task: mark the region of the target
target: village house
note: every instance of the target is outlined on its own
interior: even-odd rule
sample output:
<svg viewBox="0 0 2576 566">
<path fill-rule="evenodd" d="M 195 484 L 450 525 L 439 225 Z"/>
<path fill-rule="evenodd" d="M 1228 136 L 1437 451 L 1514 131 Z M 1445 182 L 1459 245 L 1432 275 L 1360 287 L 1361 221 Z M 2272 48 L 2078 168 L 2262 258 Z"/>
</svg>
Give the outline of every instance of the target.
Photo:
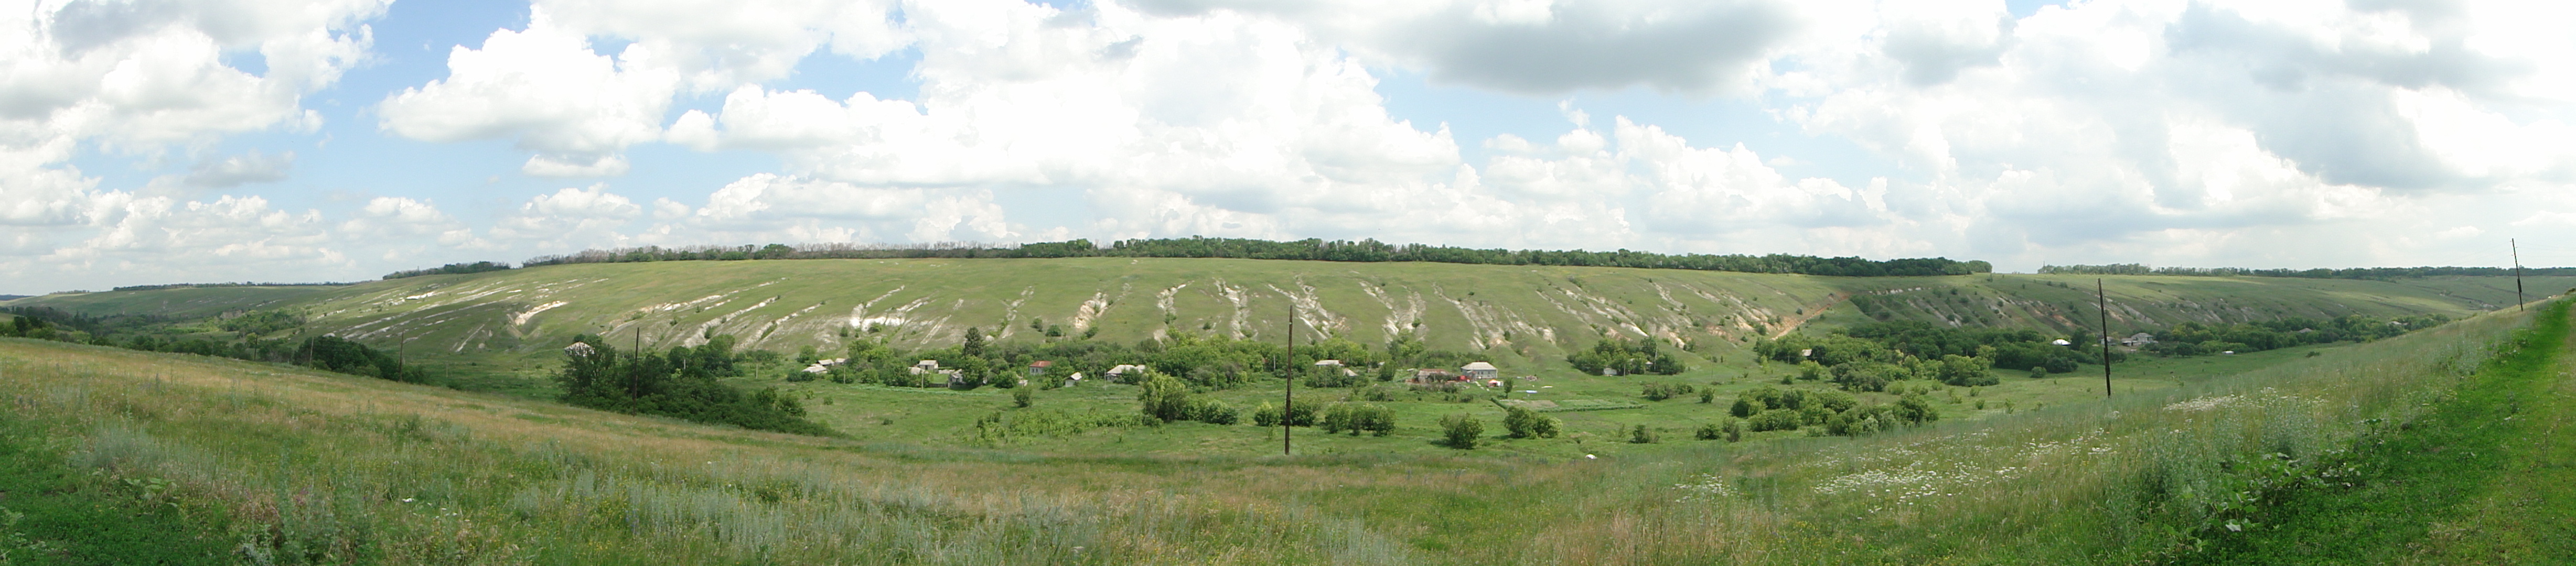
<svg viewBox="0 0 2576 566">
<path fill-rule="evenodd" d="M 1457 381 L 1462 378 L 1447 370 L 1433 368 L 1415 369 L 1414 377 L 1408 382 L 1416 384 L 1430 384 Z"/>
<path fill-rule="evenodd" d="M 1462 366 L 1460 373 L 1471 379 L 1488 380 L 1498 377 L 1498 368 L 1485 361 L 1477 361 Z"/>
<path fill-rule="evenodd" d="M 1042 376 L 1053 366 L 1053 361 L 1041 360 L 1033 362 L 1028 366 L 1027 371 L 1028 375 L 1033 377 Z"/>
<path fill-rule="evenodd" d="M 2141 347 L 2157 343 L 2157 341 L 2151 334 L 2140 332 L 2132 335 L 2119 341 L 2120 345 L 2128 347 Z"/>
</svg>

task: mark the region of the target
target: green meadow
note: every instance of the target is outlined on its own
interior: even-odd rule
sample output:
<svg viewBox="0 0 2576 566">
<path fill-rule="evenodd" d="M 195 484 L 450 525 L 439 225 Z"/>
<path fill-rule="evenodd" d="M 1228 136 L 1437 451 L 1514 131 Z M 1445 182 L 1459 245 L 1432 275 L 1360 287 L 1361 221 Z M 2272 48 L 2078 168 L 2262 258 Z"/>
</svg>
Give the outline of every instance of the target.
<svg viewBox="0 0 2576 566">
<path fill-rule="evenodd" d="M 1765 365 L 1663 378 L 1538 374 L 1544 397 L 1634 400 L 1644 409 L 1558 412 L 1571 434 L 1549 439 L 1504 440 L 1489 426 L 1485 446 L 1467 451 L 1433 445 L 1430 420 L 1456 412 L 1495 415 L 1490 399 L 1398 399 L 1399 429 L 1389 437 L 1328 436 L 1300 428 L 1295 456 L 1278 456 L 1275 429 L 1199 424 L 1043 428 L 998 439 L 970 433 L 979 417 L 1134 412 L 1132 387 L 1090 385 L 1039 392 L 1030 408 L 1014 408 L 1006 392 L 793 383 L 815 414 L 848 438 L 782 435 L 583 410 L 540 400 L 410 385 L 270 364 L 15 339 L 0 340 L 0 389 L 8 446 L 43 466 L 32 471 L 96 502 L 89 512 L 0 499 L 25 519 L 10 527 L 11 561 L 81 563 L 106 531 L 71 528 L 90 516 L 178 517 L 185 526 L 119 534 L 161 539 L 171 555 L 244 563 L 537 564 L 810 563 L 1861 564 L 2230 561 L 2309 509 L 2302 498 L 2338 496 L 2333 485 L 2411 469 L 2363 447 L 2492 423 L 2460 408 L 2501 391 L 2552 391 L 2568 386 L 2556 356 L 2529 345 L 2565 338 L 2564 324 L 2530 326 L 2531 316 L 2508 310 L 2381 341 L 2144 363 L 2104 401 L 2098 376 L 2008 377 L 1995 387 L 1935 389 L 1944 418 L 1930 425 L 1853 438 L 1769 432 L 1731 444 L 1667 432 L 1657 444 L 1624 443 L 1620 425 L 1693 420 L 1717 410 L 1690 397 L 1648 402 L 1636 398 L 1637 379 L 1688 379 L 1732 393 L 1766 378 Z M 2477 474 L 2416 526 L 2463 541 L 2442 550 L 2472 555 L 2496 544 L 2547 557 L 2555 526 L 2513 520 L 2513 513 L 2566 513 L 2565 483 L 2545 484 L 2561 446 L 2493 443 L 2522 465 Z M 2563 423 L 2563 402 L 2517 405 L 2519 428 Z M 1278 392 L 1249 388 L 1217 392 L 1250 403 Z M 1328 401 L 1345 390 L 1299 390 L 1300 399 Z M 2537 504 L 2497 488 L 2537 488 Z"/>
</svg>

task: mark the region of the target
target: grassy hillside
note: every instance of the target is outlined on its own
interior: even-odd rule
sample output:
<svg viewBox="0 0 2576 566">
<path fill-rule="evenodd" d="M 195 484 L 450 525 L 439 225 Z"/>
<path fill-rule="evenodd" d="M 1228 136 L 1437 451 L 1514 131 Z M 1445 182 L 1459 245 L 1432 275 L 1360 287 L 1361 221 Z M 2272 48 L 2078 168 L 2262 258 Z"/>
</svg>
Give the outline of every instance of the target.
<svg viewBox="0 0 2576 566">
<path fill-rule="evenodd" d="M 1414 332 L 1436 349 L 1486 352 L 1506 368 L 1549 363 L 1604 336 L 1671 339 L 1722 354 L 1759 336 L 1874 319 L 1911 319 L 1972 326 L 2025 326 L 2068 332 L 2097 326 L 2091 276 L 1995 275 L 1907 278 L 1853 278 L 1639 269 L 1198 259 L 1069 258 L 1065 259 L 710 261 L 565 265 L 479 274 L 427 276 L 338 287 L 176 289 L 44 296 L 9 302 L 99 314 L 152 312 L 194 317 L 239 308 L 283 308 L 307 313 L 313 330 L 423 354 L 496 361 L 546 358 L 575 333 L 623 336 L 651 347 L 696 344 L 715 334 L 737 334 L 747 347 L 791 351 L 808 344 L 827 349 L 873 328 L 904 346 L 953 345 L 970 326 L 1010 340 L 1040 340 L 1045 327 L 1059 327 L 1066 339 L 1133 340 L 1186 331 L 1274 341 L 1284 335 L 1292 304 L 1304 341 L 1335 335 L 1374 345 L 1399 332 Z M 2456 317 L 2513 303 L 2510 279 L 2462 277 L 2383 281 L 2257 278 L 2107 277 L 2114 332 L 2152 330 L 2183 321 L 2232 322 L 2303 316 L 2439 314 Z M 2532 279 L 2533 297 L 2576 283 L 2576 278 Z"/>
<path fill-rule="evenodd" d="M 227 311 L 272 308 L 278 308 L 297 300 L 342 289 L 336 286 L 308 285 L 280 286 L 233 286 L 77 293 L 60 293 L 19 299 L 0 304 L 7 306 L 42 306 L 94 316 L 137 315 L 156 315 L 180 318 L 199 318 L 219 315 Z"/>
<path fill-rule="evenodd" d="M 257 555 L 402 564 L 943 563 L 1202 564 L 1710 564 L 2124 563 L 2154 560 L 2230 534 L 2215 521 L 2243 515 L 2236 495 L 2263 482 L 2313 481 L 2321 471 L 2299 467 L 2431 412 L 2527 317 L 2501 312 L 2385 341 L 2314 348 L 2258 369 L 2099 401 L 2073 402 L 1853 439 L 1785 437 L 1748 444 L 1673 439 L 1594 452 L 1615 443 L 1570 437 L 1532 441 L 1582 448 L 1455 451 L 1426 448 L 1418 423 L 1375 445 L 1313 439 L 1302 457 L 1271 456 L 1265 430 L 1186 423 L 1088 434 L 1077 451 L 946 448 L 897 437 L 834 439 L 745 432 L 263 364 L 0 338 L 0 419 L 16 440 L 42 439 L 44 462 L 94 484 L 99 496 L 177 509 Z M 1003 409 L 1006 396 L 990 391 L 899 391 L 917 400 L 868 406 L 944 414 L 1048 410 L 1114 394 L 1057 390 L 1029 410 Z"/>
</svg>

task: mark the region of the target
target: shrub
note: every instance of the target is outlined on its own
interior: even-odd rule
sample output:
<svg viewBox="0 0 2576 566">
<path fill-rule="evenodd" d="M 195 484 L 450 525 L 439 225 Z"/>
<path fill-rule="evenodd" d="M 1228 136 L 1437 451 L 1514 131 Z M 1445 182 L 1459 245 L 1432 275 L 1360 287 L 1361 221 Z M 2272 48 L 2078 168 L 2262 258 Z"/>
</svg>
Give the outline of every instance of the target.
<svg viewBox="0 0 2576 566">
<path fill-rule="evenodd" d="M 1803 417 L 1797 410 L 1783 409 L 1774 409 L 1761 412 L 1748 419 L 1749 426 L 1753 432 L 1760 432 L 1778 430 L 1797 430 L 1803 422 Z"/>
<path fill-rule="evenodd" d="M 1234 407 L 1224 402 L 1212 399 L 1193 399 L 1190 403 L 1188 412 L 1191 420 L 1220 425 L 1232 425 L 1240 422 L 1240 411 Z"/>
<path fill-rule="evenodd" d="M 1936 408 L 1920 393 L 1904 396 L 1894 409 L 1893 414 L 1895 418 L 1909 425 L 1918 425 L 1938 420 L 1940 416 Z"/>
<path fill-rule="evenodd" d="M 1676 397 L 1688 395 L 1696 391 L 1693 386 L 1681 383 L 1649 383 L 1642 386 L 1642 396 L 1649 401 L 1660 401 Z"/>
<path fill-rule="evenodd" d="M 1349 403 L 1336 403 L 1327 407 L 1322 413 L 1320 428 L 1328 434 L 1337 433 L 1347 430 L 1356 434 L 1357 406 Z"/>
<path fill-rule="evenodd" d="M 1284 418 L 1289 426 L 1298 426 L 1311 427 L 1316 425 L 1318 420 L 1318 410 L 1315 402 L 1291 404 L 1285 413 Z"/>
<path fill-rule="evenodd" d="M 1281 418 L 1281 413 L 1277 406 L 1264 402 L 1257 406 L 1253 413 L 1253 421 L 1256 426 L 1264 427 L 1279 426 Z"/>
<path fill-rule="evenodd" d="M 1014 406 L 1022 408 L 1032 407 L 1033 403 L 1034 388 L 1018 388 L 1013 390 L 1012 397 Z"/>
<path fill-rule="evenodd" d="M 1704 389 L 1700 391 L 1700 403 L 1705 404 L 1713 404 L 1714 396 L 1714 390 L 1713 389 Z"/>
<path fill-rule="evenodd" d="M 1353 437 L 1365 432 L 1379 436 L 1383 436 L 1392 432 L 1393 424 L 1392 410 L 1381 406 L 1362 404 L 1350 408 L 1346 428 Z"/>
<path fill-rule="evenodd" d="M 1507 409 L 1504 421 L 1508 435 L 1513 438 L 1550 438 L 1559 435 L 1561 424 L 1557 419 L 1526 408 L 1512 407 Z"/>
<path fill-rule="evenodd" d="M 1443 444 L 1449 447 L 1459 449 L 1474 449 L 1483 431 L 1482 421 L 1469 415 L 1461 413 L 1444 416 L 1440 422 L 1444 433 Z"/>
<path fill-rule="evenodd" d="M 1639 424 L 1632 428 L 1629 442 L 1639 444 L 1657 443 L 1659 439 L 1657 435 L 1649 428 L 1645 425 Z"/>
<path fill-rule="evenodd" d="M 1740 442 L 1745 431 L 1744 421 L 1735 419 L 1727 419 L 1723 426 L 1725 434 L 1725 439 L 1729 442 Z"/>
<path fill-rule="evenodd" d="M 1730 407 L 1730 414 L 1735 417 L 1742 418 L 1750 417 L 1761 411 L 1762 407 L 1755 401 L 1746 397 L 1739 396 Z"/>
<path fill-rule="evenodd" d="M 1694 437 L 1699 440 L 1717 440 L 1725 437 L 1725 428 L 1721 423 L 1711 422 L 1702 425 L 1696 429 Z"/>
<path fill-rule="evenodd" d="M 1191 394 L 1186 384 L 1168 375 L 1150 371 L 1140 386 L 1139 400 L 1143 414 L 1165 422 L 1188 420 L 1192 417 Z"/>
</svg>

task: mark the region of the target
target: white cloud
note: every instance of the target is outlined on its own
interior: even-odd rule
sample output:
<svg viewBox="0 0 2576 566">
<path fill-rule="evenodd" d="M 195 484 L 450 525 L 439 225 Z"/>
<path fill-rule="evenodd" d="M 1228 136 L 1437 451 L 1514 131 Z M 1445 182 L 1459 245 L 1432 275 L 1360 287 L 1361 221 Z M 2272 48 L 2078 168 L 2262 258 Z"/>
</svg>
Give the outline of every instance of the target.
<svg viewBox="0 0 2576 566">
<path fill-rule="evenodd" d="M 583 32 L 560 26 L 541 8 L 534 8 L 526 31 L 497 30 L 476 50 L 457 45 L 449 56 L 450 77 L 392 95 L 381 104 L 384 129 L 411 138 L 441 142 L 504 137 L 515 138 L 519 148 L 535 152 L 522 171 L 538 176 L 594 176 L 622 174 L 628 167 L 619 152 L 632 144 L 660 138 L 662 116 L 679 84 L 679 73 L 654 60 L 658 55 L 644 43 L 630 44 L 614 57 L 594 54 Z"/>
<path fill-rule="evenodd" d="M 301 107 L 305 97 L 336 82 L 341 74 L 366 60 L 373 30 L 361 23 L 384 13 L 385 0 L 243 1 L 136 0 L 123 2 L 20 2 L 0 10 L 0 268 L 71 285 L 103 278 L 235 277 L 274 274 L 279 265 L 340 260 L 317 236 L 318 216 L 272 210 L 261 196 L 224 196 L 208 202 L 139 196 L 128 187 L 101 187 L 99 180 L 68 164 L 81 151 L 159 159 L 175 147 L 201 148 L 221 136 L 265 130 L 309 131 L 322 123 L 319 114 Z M 292 156 L 254 153 L 201 164 L 191 177 L 201 186 L 221 187 L 279 178 Z M 226 57 L 254 52 L 264 68 L 253 73 L 226 63 Z"/>
<path fill-rule="evenodd" d="M 448 58 L 449 76 L 390 96 L 382 102 L 384 129 L 428 142 L 511 137 L 519 149 L 534 152 L 521 172 L 546 177 L 622 176 L 630 167 L 621 152 L 634 144 L 664 139 L 663 121 L 675 95 L 695 91 L 723 91 L 789 76 L 797 62 L 827 45 L 838 55 L 872 59 L 904 44 L 904 36 L 887 17 L 889 6 L 868 2 L 765 1 L 687 1 L 615 2 L 565 0 L 534 3 L 525 30 L 496 29 L 479 48 L 455 47 Z M 593 38 L 632 40 L 612 56 L 595 51 Z"/>
<path fill-rule="evenodd" d="M 212 201 L 181 201 L 165 197 L 137 198 L 104 213 L 100 231 L 80 242 L 48 251 L 36 263 L 72 281 L 112 274 L 126 280 L 153 278 L 190 281 L 273 280 L 278 273 L 307 271 L 319 266 L 345 266 L 348 260 L 333 245 L 319 211 L 290 212 L 271 208 L 265 198 L 224 196 Z"/>
<path fill-rule="evenodd" d="M 563 188 L 551 194 L 535 196 L 511 213 L 500 218 L 488 232 L 491 238 L 519 248 L 550 249 L 570 251 L 596 247 L 618 247 L 628 245 L 632 236 L 618 231 L 642 214 L 642 208 L 626 197 L 608 191 L 603 183 L 582 188 Z"/>
</svg>

